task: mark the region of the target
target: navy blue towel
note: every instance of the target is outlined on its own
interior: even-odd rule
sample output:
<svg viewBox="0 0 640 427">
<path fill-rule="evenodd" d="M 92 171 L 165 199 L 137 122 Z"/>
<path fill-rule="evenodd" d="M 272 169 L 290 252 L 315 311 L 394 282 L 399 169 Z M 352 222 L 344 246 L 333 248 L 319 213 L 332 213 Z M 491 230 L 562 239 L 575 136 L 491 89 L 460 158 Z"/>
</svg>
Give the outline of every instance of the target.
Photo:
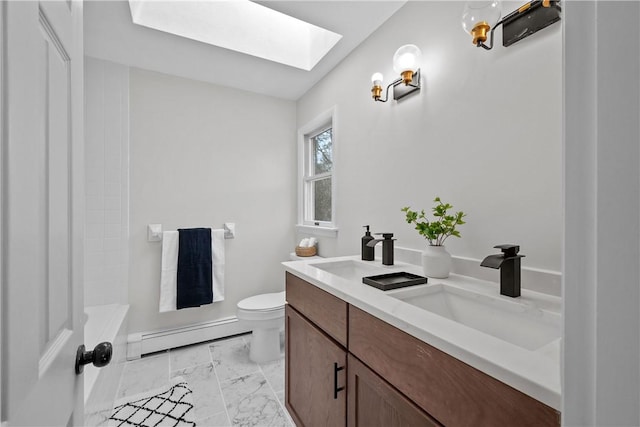
<svg viewBox="0 0 640 427">
<path fill-rule="evenodd" d="M 177 309 L 199 306 L 212 303 L 213 299 L 212 284 L 212 255 L 211 228 L 195 228 L 193 229 L 179 229 L 179 241 L 177 275 Z"/>
</svg>

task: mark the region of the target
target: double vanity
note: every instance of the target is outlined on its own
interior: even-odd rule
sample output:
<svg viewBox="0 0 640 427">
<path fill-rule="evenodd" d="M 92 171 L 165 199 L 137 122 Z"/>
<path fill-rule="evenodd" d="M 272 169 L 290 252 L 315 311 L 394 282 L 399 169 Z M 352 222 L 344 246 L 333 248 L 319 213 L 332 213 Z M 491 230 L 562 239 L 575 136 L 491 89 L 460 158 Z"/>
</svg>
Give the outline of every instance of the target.
<svg viewBox="0 0 640 427">
<path fill-rule="evenodd" d="M 448 279 L 432 279 L 426 284 L 384 291 L 363 283 L 363 277 L 400 272 L 422 275 L 421 266 L 404 263 L 386 266 L 377 261 L 365 262 L 354 256 L 284 263 L 286 274 L 286 363 L 285 393 L 286 407 L 298 426 L 492 425 L 560 425 L 560 380 L 561 298 L 522 289 L 522 297 L 512 298 L 500 295 L 498 284 L 452 274 Z"/>
</svg>

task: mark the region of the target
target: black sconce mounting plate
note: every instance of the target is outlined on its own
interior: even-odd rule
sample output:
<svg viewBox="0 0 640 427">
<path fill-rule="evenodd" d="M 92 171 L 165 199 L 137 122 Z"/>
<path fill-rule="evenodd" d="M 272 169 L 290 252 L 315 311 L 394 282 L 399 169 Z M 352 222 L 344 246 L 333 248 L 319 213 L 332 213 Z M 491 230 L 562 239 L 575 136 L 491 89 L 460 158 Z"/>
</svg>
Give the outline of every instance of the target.
<svg viewBox="0 0 640 427">
<path fill-rule="evenodd" d="M 503 28 L 502 32 L 503 36 L 503 46 L 507 47 L 528 36 L 560 20 L 561 9 L 558 2 L 552 2 L 551 7 L 543 7 L 541 1 L 533 1 L 527 10 L 520 12 L 517 10 L 505 17 L 502 22 Z"/>
</svg>

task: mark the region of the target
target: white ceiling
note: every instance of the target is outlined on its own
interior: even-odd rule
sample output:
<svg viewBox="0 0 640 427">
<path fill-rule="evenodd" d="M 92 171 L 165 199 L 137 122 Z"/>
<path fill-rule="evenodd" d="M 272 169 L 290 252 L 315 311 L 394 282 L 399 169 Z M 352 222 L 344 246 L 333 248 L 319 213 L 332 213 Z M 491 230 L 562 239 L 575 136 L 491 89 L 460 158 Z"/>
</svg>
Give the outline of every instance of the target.
<svg viewBox="0 0 640 427">
<path fill-rule="evenodd" d="M 265 6 L 343 35 L 337 44 L 310 72 L 255 57 L 132 24 L 128 1 L 85 1 L 84 11 L 85 35 L 85 54 L 127 65 L 241 89 L 291 100 L 297 100 L 401 7 L 405 4 L 407 0 L 377 1 L 339 1 L 335 0 L 315 1 L 259 1 Z"/>
</svg>

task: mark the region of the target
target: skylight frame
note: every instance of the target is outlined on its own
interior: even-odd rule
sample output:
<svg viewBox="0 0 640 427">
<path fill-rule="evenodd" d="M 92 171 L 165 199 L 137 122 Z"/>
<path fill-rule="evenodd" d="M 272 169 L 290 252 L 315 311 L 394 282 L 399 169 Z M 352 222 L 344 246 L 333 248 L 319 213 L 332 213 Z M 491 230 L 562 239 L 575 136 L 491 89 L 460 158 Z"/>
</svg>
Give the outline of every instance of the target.
<svg viewBox="0 0 640 427">
<path fill-rule="evenodd" d="M 342 36 L 336 33 L 247 0 L 218 0 L 202 1 L 180 0 L 167 1 L 151 0 L 129 0 L 133 23 L 139 25 L 268 60 L 309 71 L 338 43 Z"/>
</svg>

